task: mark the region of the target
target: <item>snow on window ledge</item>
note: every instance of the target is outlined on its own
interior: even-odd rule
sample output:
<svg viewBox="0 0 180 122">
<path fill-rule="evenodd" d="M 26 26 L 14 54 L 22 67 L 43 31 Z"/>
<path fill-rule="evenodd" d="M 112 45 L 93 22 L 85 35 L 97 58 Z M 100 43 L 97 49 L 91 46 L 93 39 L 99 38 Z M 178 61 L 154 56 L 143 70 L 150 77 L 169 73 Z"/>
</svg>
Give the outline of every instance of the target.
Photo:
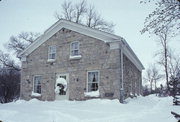
<svg viewBox="0 0 180 122">
<path fill-rule="evenodd" d="M 81 55 L 77 55 L 73 56 L 70 55 L 69 59 L 70 57 L 70 60 L 75 59 L 81 59 L 82 56 Z"/>
<path fill-rule="evenodd" d="M 83 94 L 87 97 L 99 97 L 100 96 L 99 91 L 99 90 L 96 91 L 86 92 Z"/>
<path fill-rule="evenodd" d="M 32 90 L 31 97 L 41 97 L 41 94 L 37 93 L 34 93 Z"/>
<path fill-rule="evenodd" d="M 47 62 L 55 62 L 55 59 L 48 59 Z"/>
</svg>

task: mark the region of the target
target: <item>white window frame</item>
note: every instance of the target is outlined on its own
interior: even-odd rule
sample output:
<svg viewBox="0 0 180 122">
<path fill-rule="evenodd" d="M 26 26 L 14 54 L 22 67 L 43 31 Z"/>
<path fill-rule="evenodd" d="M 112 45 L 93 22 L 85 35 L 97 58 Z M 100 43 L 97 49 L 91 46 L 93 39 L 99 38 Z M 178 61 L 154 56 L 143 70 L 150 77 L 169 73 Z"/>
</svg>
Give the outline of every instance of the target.
<svg viewBox="0 0 180 122">
<path fill-rule="evenodd" d="M 79 41 L 74 41 L 70 43 L 70 56 L 72 57 L 75 56 L 73 57 L 78 56 L 80 55 L 79 45 Z M 73 48 L 72 45 L 74 43 L 78 43 L 78 45 L 77 49 L 71 49 Z M 72 52 L 72 51 L 76 51 L 74 50 L 78 50 L 78 54 L 77 55 L 73 55 Z"/>
<path fill-rule="evenodd" d="M 88 73 L 91 72 L 98 72 L 98 83 L 97 81 L 98 85 L 98 89 L 97 92 L 99 89 L 100 77 L 100 71 L 98 70 L 89 70 L 91 71 L 87 71 L 87 75 L 86 88 L 86 92 L 91 92 L 93 91 L 88 91 L 88 83 L 89 85 L 88 78 Z"/>
<path fill-rule="evenodd" d="M 41 93 L 37 93 L 40 94 L 42 93 L 42 82 L 41 84 L 42 80 L 42 75 L 34 75 L 33 78 L 33 92 L 36 93 L 38 92 L 36 91 L 35 90 L 35 77 L 41 77 L 40 85 L 41 87 Z"/>
<path fill-rule="evenodd" d="M 55 61 L 56 59 L 56 45 L 50 45 L 52 46 L 48 46 L 48 61 Z M 50 55 L 54 55 L 53 54 L 55 55 L 54 59 L 50 57 Z M 55 51 L 51 51 L 50 48 L 54 48 Z"/>
</svg>

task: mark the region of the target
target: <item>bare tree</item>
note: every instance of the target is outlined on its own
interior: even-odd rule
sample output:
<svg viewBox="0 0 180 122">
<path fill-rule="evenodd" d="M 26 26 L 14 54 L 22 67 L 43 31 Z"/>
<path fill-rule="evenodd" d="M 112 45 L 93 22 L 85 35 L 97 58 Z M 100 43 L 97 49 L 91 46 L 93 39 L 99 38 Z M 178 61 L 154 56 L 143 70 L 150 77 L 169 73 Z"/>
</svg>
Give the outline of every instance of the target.
<svg viewBox="0 0 180 122">
<path fill-rule="evenodd" d="M 145 2 L 143 1 L 140 2 L 144 3 L 151 2 L 153 1 L 155 3 L 156 7 L 156 9 L 151 13 L 150 13 L 148 17 L 147 16 L 144 23 L 144 27 L 141 31 L 141 33 L 144 33 L 148 31 L 150 33 L 152 33 L 158 36 L 159 38 L 159 42 L 161 46 L 162 47 L 160 52 L 158 54 L 160 58 L 159 62 L 164 68 L 166 79 L 167 89 L 169 90 L 168 82 L 169 78 L 169 64 L 168 60 L 169 56 L 168 54 L 169 50 L 168 43 L 169 40 L 172 35 L 175 35 L 180 33 L 180 1 L 178 0 L 157 0 L 159 1 L 154 0 L 145 0 Z"/>
<path fill-rule="evenodd" d="M 170 77 L 175 76 L 177 75 L 180 70 L 180 56 L 176 54 L 174 54 L 174 52 L 170 50 L 169 53 L 169 61 L 168 59 L 169 65 L 168 64 L 169 73 Z"/>
<path fill-rule="evenodd" d="M 86 8 L 86 1 L 84 0 L 82 1 L 81 2 L 74 5 L 71 1 L 63 1 L 65 2 L 61 5 L 62 9 L 62 13 L 60 14 L 57 12 L 55 12 L 55 18 L 60 19 L 65 19 L 69 21 L 73 21 L 77 23 L 81 23 L 82 19 L 82 18 L 86 13 L 87 9 Z"/>
<path fill-rule="evenodd" d="M 152 78 L 154 82 L 155 86 L 155 91 L 157 91 L 157 81 L 158 81 L 164 76 L 162 75 L 161 75 L 155 65 L 153 65 L 151 70 L 152 74 Z"/>
<path fill-rule="evenodd" d="M 150 84 L 150 92 L 152 92 L 152 87 L 154 82 L 155 88 L 155 92 L 157 89 L 157 81 L 159 81 L 163 76 L 160 74 L 155 65 L 151 65 L 153 66 L 149 66 L 149 67 L 146 71 L 146 73 L 144 79 L 144 80 L 149 82 Z"/>
<path fill-rule="evenodd" d="M 21 33 L 17 36 L 11 36 L 10 40 L 7 45 L 8 49 L 13 50 L 11 51 L 16 52 L 14 53 L 18 55 L 20 52 L 21 52 L 29 45 L 40 35 L 39 33 L 27 32 L 23 32 Z"/>
<path fill-rule="evenodd" d="M 60 14 L 57 12 L 55 12 L 55 18 L 59 19 L 63 19 L 62 18 L 70 21 L 74 21 L 73 20 L 75 16 L 74 9 L 74 5 L 73 7 L 72 2 L 68 1 L 70 2 L 64 1 L 65 2 L 61 5 L 62 9 L 62 13 Z"/>
<path fill-rule="evenodd" d="M 115 32 L 111 29 L 114 27 L 114 24 L 110 23 L 108 23 L 103 19 L 102 19 L 100 15 L 96 14 L 95 15 L 93 19 L 94 20 L 92 24 L 92 28 L 95 28 L 99 30 L 106 31 L 111 33 Z"/>
<path fill-rule="evenodd" d="M 153 80 L 152 75 L 152 71 L 149 67 L 146 71 L 145 77 L 143 79 L 148 82 L 150 83 L 150 92 L 152 92 L 152 86 Z"/>
<path fill-rule="evenodd" d="M 106 21 L 102 18 L 100 14 L 96 11 L 94 6 L 90 5 L 87 7 L 88 6 L 85 0 L 84 0 L 77 4 L 72 4 L 72 2 L 68 1 L 70 2 L 65 1 L 62 5 L 62 12 L 60 13 L 56 12 L 55 15 L 56 18 L 59 19 L 64 19 L 78 23 L 85 25 L 92 28 L 96 28 L 96 29 L 108 32 L 113 33 L 114 24 Z"/>
<path fill-rule="evenodd" d="M 87 10 L 86 7 L 86 1 L 84 0 L 83 1 L 75 5 L 75 19 L 76 17 L 75 22 L 77 23 L 81 23 L 82 18 L 81 20 L 81 18 L 85 15 Z"/>
<path fill-rule="evenodd" d="M 110 23 L 106 21 L 102 18 L 100 14 L 99 15 L 97 11 L 96 11 L 94 6 L 90 5 L 88 9 L 87 8 L 86 19 L 86 26 L 100 30 L 112 33 L 114 32 L 113 29 L 115 25 L 112 23 Z"/>
<path fill-rule="evenodd" d="M 96 12 L 94 6 L 90 5 L 87 11 L 87 15 L 86 19 L 87 19 L 86 25 L 89 27 L 92 27 L 93 19 L 96 15 Z"/>
<path fill-rule="evenodd" d="M 165 75 L 166 82 L 168 90 L 169 90 L 168 84 L 169 78 L 169 71 L 168 67 L 169 63 L 168 61 L 169 57 L 169 53 L 170 49 L 168 45 L 169 42 L 172 36 L 171 33 L 172 33 L 171 28 L 172 26 L 170 25 L 168 26 L 167 26 L 162 30 L 160 31 L 162 32 L 158 32 L 156 33 L 159 39 L 157 40 L 161 47 L 161 50 L 156 54 L 159 56 L 159 60 L 158 63 L 162 66 L 164 67 Z"/>
<path fill-rule="evenodd" d="M 172 24 L 174 29 L 176 29 L 176 32 L 177 34 L 180 33 L 180 1 L 178 0 L 157 0 L 159 1 L 153 0 L 146 0 L 142 2 L 145 3 L 154 1 L 153 2 L 155 3 L 156 7 L 156 9 L 151 13 L 150 13 L 148 17 L 147 16 L 144 23 L 144 27 L 141 32 L 143 33 L 149 31 L 151 33 L 155 33 L 155 34 L 160 32 L 164 30 L 164 28 L 168 26 L 170 24 Z"/>
</svg>

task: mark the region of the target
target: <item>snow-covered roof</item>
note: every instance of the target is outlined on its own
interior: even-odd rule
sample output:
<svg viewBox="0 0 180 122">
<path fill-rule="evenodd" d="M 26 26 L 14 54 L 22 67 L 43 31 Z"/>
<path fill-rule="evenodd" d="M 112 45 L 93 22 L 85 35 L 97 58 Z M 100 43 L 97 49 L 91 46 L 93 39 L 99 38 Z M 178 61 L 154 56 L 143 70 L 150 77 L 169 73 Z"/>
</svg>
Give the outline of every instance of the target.
<svg viewBox="0 0 180 122">
<path fill-rule="evenodd" d="M 144 69 L 144 67 L 133 51 L 128 44 L 122 37 L 112 34 L 102 31 L 85 26 L 84 25 L 69 21 L 62 19 L 61 19 L 55 23 L 50 27 L 39 37 L 29 46 L 17 56 L 20 57 L 25 57 L 29 55 L 31 53 L 37 48 L 51 37 L 56 33 L 63 28 L 65 28 L 82 34 L 98 39 L 105 42 L 106 43 L 115 43 L 120 42 L 123 47 L 125 55 L 131 60 L 140 71 Z"/>
</svg>

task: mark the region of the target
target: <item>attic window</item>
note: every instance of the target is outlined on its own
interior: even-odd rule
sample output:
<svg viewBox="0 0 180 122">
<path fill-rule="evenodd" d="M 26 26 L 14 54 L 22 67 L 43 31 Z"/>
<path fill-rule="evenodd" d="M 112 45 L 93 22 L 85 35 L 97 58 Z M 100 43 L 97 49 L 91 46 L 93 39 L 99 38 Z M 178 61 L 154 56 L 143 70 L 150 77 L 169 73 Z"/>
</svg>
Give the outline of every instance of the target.
<svg viewBox="0 0 180 122">
<path fill-rule="evenodd" d="M 79 42 L 75 41 L 77 42 L 72 42 L 70 48 L 70 52 L 71 50 L 70 55 L 71 56 L 78 56 L 79 54 Z"/>
<path fill-rule="evenodd" d="M 56 58 L 56 46 L 54 45 L 50 46 L 48 48 L 48 60 L 55 60 Z"/>
</svg>

